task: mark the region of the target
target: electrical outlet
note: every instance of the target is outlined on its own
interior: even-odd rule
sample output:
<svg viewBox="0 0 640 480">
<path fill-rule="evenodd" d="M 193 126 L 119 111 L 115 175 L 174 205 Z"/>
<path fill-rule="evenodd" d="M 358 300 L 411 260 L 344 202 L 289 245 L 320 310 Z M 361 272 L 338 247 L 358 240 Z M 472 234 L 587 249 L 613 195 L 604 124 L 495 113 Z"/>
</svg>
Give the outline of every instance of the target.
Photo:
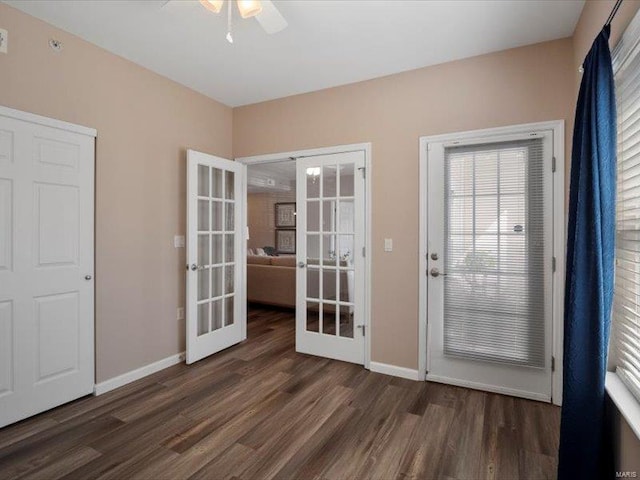
<svg viewBox="0 0 640 480">
<path fill-rule="evenodd" d="M 8 31 L 4 29 L 0 29 L 0 53 L 7 53 L 8 51 Z"/>
<path fill-rule="evenodd" d="M 185 317 L 185 312 L 184 307 L 178 307 L 177 310 L 177 320 L 183 320 Z"/>
</svg>

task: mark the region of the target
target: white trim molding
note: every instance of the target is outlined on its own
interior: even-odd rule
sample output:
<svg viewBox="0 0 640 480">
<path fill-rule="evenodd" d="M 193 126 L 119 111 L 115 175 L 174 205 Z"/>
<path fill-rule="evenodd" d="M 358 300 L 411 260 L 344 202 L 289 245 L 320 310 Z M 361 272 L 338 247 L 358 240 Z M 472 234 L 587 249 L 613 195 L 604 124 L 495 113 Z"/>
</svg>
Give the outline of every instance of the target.
<svg viewBox="0 0 640 480">
<path fill-rule="evenodd" d="M 370 371 L 387 375 L 418 381 L 424 380 L 424 376 L 421 376 L 418 370 L 382 363 L 372 361 L 370 364 Z"/>
<path fill-rule="evenodd" d="M 419 372 L 422 379 L 439 381 L 426 373 L 429 369 L 429 360 L 427 348 L 427 339 L 429 335 L 429 324 L 427 320 L 427 245 L 428 233 L 427 204 L 428 200 L 427 183 L 428 144 L 439 143 L 489 140 L 498 137 L 537 131 L 551 131 L 553 135 L 553 155 L 555 159 L 555 169 L 553 177 L 553 210 L 554 214 L 553 231 L 553 255 L 556 260 L 556 269 L 553 275 L 553 286 L 552 355 L 555 360 L 555 368 L 552 373 L 551 402 L 561 406 L 562 398 L 563 347 L 564 292 L 566 246 L 565 240 L 566 230 L 565 189 L 565 143 L 564 120 L 540 122 L 420 137 L 419 142 L 420 181 L 419 246 L 419 331 L 418 339 L 419 347 Z M 501 390 L 497 393 L 502 393 L 548 401 L 527 392 Z M 490 391 L 498 391 L 483 385 L 465 385 L 470 388 L 479 388 Z"/>
<path fill-rule="evenodd" d="M 498 387 L 491 385 L 480 383 L 460 380 L 428 374 L 426 377 L 427 381 L 452 385 L 478 390 L 483 391 L 519 397 L 538 401 L 549 402 L 550 399 L 544 395 L 539 394 L 534 392 L 530 392 L 523 390 L 508 388 Z"/>
<path fill-rule="evenodd" d="M 63 121 L 13 109 L 5 106 L 0 106 L 0 116 L 2 116 L 14 119 L 63 130 L 93 137 L 97 137 L 97 132 L 95 129 L 70 123 Z"/>
<path fill-rule="evenodd" d="M 235 158 L 235 160 L 248 166 L 256 164 L 283 161 L 293 158 L 300 158 L 323 155 L 363 151 L 365 156 L 365 217 L 365 307 L 364 315 L 366 336 L 365 341 L 365 352 L 364 367 L 371 370 L 371 351 L 372 325 L 371 318 L 372 310 L 371 306 L 372 298 L 372 182 L 372 143 L 366 143 L 350 144 L 284 152 Z M 246 195 L 246 184 L 247 174 L 245 180 L 244 194 Z M 245 225 L 247 214 L 245 210 Z"/>
<path fill-rule="evenodd" d="M 634 396 L 617 374 L 613 372 L 606 372 L 605 387 L 607 393 L 638 439 L 640 439 L 640 403 Z"/>
<path fill-rule="evenodd" d="M 120 387 L 124 386 L 174 365 L 184 362 L 185 358 L 185 351 L 165 358 L 128 372 L 99 383 L 95 385 L 94 391 L 94 395 L 98 396 Z"/>
</svg>

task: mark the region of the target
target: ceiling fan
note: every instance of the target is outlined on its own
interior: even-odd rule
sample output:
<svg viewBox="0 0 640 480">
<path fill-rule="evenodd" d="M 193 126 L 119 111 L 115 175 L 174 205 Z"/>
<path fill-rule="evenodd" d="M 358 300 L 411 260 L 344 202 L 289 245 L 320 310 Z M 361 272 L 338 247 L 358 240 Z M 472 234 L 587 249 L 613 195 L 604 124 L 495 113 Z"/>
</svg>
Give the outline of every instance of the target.
<svg viewBox="0 0 640 480">
<path fill-rule="evenodd" d="M 254 17 L 262 27 L 268 34 L 274 34 L 286 28 L 288 24 L 271 0 L 226 0 L 227 6 L 227 33 L 226 38 L 229 43 L 233 43 L 232 29 L 233 7 L 235 3 L 242 19 L 246 19 Z M 225 0 L 199 0 L 199 3 L 208 11 L 216 14 L 220 13 L 225 5 Z M 163 7 L 170 3 L 176 2 L 179 0 L 168 0 L 163 5 Z"/>
</svg>

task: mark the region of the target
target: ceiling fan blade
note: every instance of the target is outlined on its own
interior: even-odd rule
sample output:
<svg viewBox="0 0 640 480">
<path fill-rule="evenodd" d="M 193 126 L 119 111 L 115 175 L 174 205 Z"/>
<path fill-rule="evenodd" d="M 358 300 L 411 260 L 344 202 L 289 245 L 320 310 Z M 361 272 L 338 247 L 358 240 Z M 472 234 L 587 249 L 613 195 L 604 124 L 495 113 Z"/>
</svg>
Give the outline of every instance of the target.
<svg viewBox="0 0 640 480">
<path fill-rule="evenodd" d="M 280 13 L 271 0 L 261 0 L 262 10 L 256 17 L 257 20 L 265 31 L 269 34 L 273 34 L 285 29 L 288 25 L 288 23 Z"/>
</svg>

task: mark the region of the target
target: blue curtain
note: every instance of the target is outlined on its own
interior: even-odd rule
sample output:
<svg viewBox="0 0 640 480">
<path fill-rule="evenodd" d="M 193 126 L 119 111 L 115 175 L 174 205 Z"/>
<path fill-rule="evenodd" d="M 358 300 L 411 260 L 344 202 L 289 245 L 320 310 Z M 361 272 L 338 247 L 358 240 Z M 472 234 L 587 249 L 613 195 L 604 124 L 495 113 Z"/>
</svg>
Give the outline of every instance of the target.
<svg viewBox="0 0 640 480">
<path fill-rule="evenodd" d="M 609 44 L 610 26 L 606 25 L 596 38 L 583 64 L 584 69 L 576 111 L 572 153 L 567 255 L 564 336 L 564 378 L 558 474 L 559 479 L 608 479 L 604 421 L 605 380 L 614 279 L 616 164 L 616 117 L 614 83 Z"/>
</svg>

